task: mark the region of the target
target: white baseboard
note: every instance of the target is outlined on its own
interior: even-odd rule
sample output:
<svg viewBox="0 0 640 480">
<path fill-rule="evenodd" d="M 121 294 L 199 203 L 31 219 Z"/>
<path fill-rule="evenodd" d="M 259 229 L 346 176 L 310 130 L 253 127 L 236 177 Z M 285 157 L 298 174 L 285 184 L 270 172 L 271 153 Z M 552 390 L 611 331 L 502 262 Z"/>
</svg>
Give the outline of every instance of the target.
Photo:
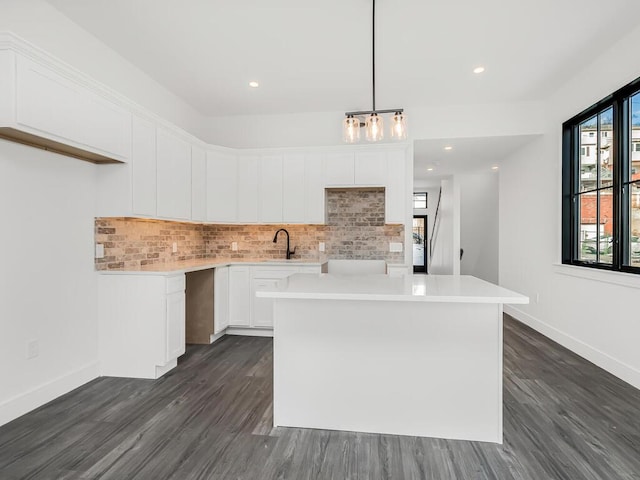
<svg viewBox="0 0 640 480">
<path fill-rule="evenodd" d="M 542 334 L 617 377 L 628 383 L 636 388 L 640 389 L 640 371 L 625 363 L 620 361 L 574 337 L 565 333 L 550 325 L 534 317 L 511 305 L 504 305 L 504 312 L 510 315 L 517 320 Z"/>
<path fill-rule="evenodd" d="M 226 329 L 226 334 L 229 335 L 254 336 L 267 337 L 273 337 L 273 329 L 261 329 L 247 328 L 231 327 Z"/>
<path fill-rule="evenodd" d="M 94 362 L 71 372 L 49 381 L 39 386 L 4 401 L 0 402 L 0 426 L 5 424 L 17 418 L 94 379 L 99 377 L 99 362 Z"/>
<path fill-rule="evenodd" d="M 221 338 L 226 334 L 226 330 L 224 330 L 216 334 L 211 334 L 210 337 L 210 344 L 212 344 L 219 340 Z"/>
</svg>

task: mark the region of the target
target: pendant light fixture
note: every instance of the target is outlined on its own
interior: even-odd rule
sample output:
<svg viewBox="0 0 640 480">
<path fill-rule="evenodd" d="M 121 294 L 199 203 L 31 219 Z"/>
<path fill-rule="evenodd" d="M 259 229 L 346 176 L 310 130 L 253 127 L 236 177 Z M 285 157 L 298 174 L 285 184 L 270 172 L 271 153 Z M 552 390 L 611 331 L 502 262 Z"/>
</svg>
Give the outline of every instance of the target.
<svg viewBox="0 0 640 480">
<path fill-rule="evenodd" d="M 391 138 L 395 140 L 404 140 L 407 136 L 406 117 L 403 112 L 403 108 L 395 109 L 376 110 L 375 89 L 375 0 L 372 0 L 372 109 L 368 111 L 360 111 L 346 112 L 343 124 L 343 138 L 346 143 L 357 143 L 360 139 L 360 129 L 364 126 L 366 133 L 366 139 L 371 142 L 383 140 L 384 136 L 384 121 L 383 114 L 393 114 L 391 121 Z"/>
</svg>

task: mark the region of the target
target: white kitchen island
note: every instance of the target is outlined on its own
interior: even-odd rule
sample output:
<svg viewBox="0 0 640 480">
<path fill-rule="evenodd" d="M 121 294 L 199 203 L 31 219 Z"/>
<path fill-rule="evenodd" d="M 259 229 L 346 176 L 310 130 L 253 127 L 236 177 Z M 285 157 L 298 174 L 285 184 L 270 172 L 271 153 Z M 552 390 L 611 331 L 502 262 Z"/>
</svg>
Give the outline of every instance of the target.
<svg viewBox="0 0 640 480">
<path fill-rule="evenodd" d="M 470 276 L 408 276 L 397 278 L 381 275 L 345 276 L 325 274 L 297 274 L 281 281 L 278 287 L 270 291 L 257 292 L 256 296 L 274 299 L 274 425 L 296 427 L 407 435 L 495 442 L 502 443 L 502 410 L 503 304 L 528 304 L 527 297 Z"/>
</svg>

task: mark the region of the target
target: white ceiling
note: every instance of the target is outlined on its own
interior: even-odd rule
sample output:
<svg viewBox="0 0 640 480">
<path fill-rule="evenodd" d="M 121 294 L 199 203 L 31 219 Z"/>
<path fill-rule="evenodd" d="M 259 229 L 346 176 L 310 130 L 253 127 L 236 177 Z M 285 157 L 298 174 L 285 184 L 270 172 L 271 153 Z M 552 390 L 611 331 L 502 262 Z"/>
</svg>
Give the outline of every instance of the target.
<svg viewBox="0 0 640 480">
<path fill-rule="evenodd" d="M 483 173 L 495 171 L 492 167 L 500 167 L 505 158 L 535 139 L 537 135 L 518 135 L 516 136 L 505 136 L 427 140 L 418 140 L 414 142 L 414 181 L 424 184 L 437 184 L 442 177 L 463 173 Z M 451 146 L 452 150 L 444 150 L 445 146 Z"/>
<path fill-rule="evenodd" d="M 370 108 L 371 0 L 47 0 L 56 8 L 207 116 L 353 110 Z M 551 0 L 522 1 L 504 0 L 378 0 L 377 108 L 392 108 L 520 101 L 542 99 L 593 55 L 611 45 L 638 21 L 640 3 L 636 0 Z M 478 64 L 486 65 L 486 73 L 479 76 L 470 72 Z M 248 81 L 257 80 L 262 86 L 250 90 Z"/>
</svg>

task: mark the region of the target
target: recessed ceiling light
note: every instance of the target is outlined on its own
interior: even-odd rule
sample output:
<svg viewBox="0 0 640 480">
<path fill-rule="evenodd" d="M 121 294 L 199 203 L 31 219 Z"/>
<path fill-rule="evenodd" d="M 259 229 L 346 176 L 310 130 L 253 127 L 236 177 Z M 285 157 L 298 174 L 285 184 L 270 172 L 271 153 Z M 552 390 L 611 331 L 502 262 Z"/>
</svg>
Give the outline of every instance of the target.
<svg viewBox="0 0 640 480">
<path fill-rule="evenodd" d="M 479 67 L 474 68 L 473 73 L 478 74 L 483 73 L 485 71 L 485 67 L 481 66 L 477 66 Z"/>
<path fill-rule="evenodd" d="M 259 83 L 256 81 L 251 81 L 250 83 L 249 81 L 249 86 L 253 88 L 257 88 L 259 87 Z"/>
<path fill-rule="evenodd" d="M 449 151 L 453 149 L 453 147 L 451 146 L 446 146 L 445 145 L 444 150 Z"/>
<path fill-rule="evenodd" d="M 431 167 L 426 169 L 428 170 L 426 171 L 431 171 L 435 170 Z"/>
<path fill-rule="evenodd" d="M 500 168 L 497 166 L 492 166 L 492 168 L 491 166 L 492 170 L 497 170 Z"/>
</svg>

